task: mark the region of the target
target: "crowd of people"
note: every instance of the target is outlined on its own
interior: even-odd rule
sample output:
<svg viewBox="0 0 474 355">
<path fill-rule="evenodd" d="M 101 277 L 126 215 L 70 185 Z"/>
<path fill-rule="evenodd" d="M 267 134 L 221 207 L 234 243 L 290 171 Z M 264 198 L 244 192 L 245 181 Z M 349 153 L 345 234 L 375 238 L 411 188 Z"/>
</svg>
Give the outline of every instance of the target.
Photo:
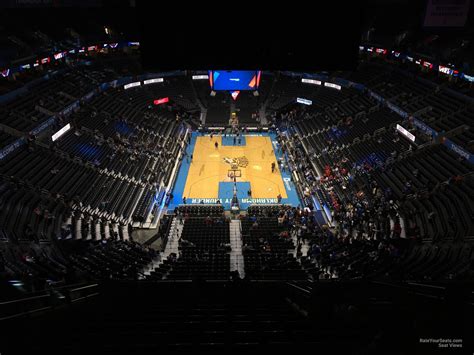
<svg viewBox="0 0 474 355">
<path fill-rule="evenodd" d="M 372 266 L 395 262 L 401 257 L 407 246 L 407 240 L 400 238 L 401 228 L 397 221 L 391 229 L 387 215 L 394 213 L 394 209 L 382 204 L 378 198 L 370 207 L 365 200 L 356 199 L 353 204 L 345 205 L 334 217 L 335 227 L 318 224 L 312 212 L 307 208 L 294 207 L 282 205 L 278 211 L 270 210 L 263 216 L 277 218 L 278 224 L 283 230 L 277 234 L 279 238 L 296 240 L 296 257 L 302 261 L 312 277 L 319 279 L 365 277 L 376 271 Z M 251 215 L 252 228 L 258 231 L 258 217 Z M 262 237 L 261 247 L 262 251 L 267 251 L 268 244 Z M 251 248 L 244 244 L 244 250 Z"/>
<path fill-rule="evenodd" d="M 407 245 L 413 240 L 401 238 L 403 227 L 407 228 L 403 234 L 416 240 L 415 243 L 420 240 L 419 227 L 411 223 L 402 227 L 395 196 L 390 188 L 382 189 L 371 175 L 372 170 L 376 168 L 385 168 L 385 166 L 372 166 L 366 162 L 362 164 L 352 164 L 343 154 L 332 166 L 326 165 L 322 176 L 318 176 L 300 140 L 291 135 L 280 133 L 278 139 L 283 148 L 292 158 L 293 168 L 303 176 L 298 183 L 299 187 L 303 194 L 305 207 L 301 208 L 282 207 L 277 216 L 279 223 L 288 228 L 289 235 L 295 235 L 297 242 L 297 256 L 302 258 L 314 277 L 319 279 L 364 277 L 377 272 L 383 273 L 383 265 L 397 262 L 407 249 Z M 314 206 L 314 200 L 319 198 L 318 191 L 325 191 L 324 197 L 329 197 L 332 227 L 316 222 L 313 213 L 309 212 Z M 286 122 L 292 122 L 300 112 L 293 110 L 274 118 L 275 124 L 279 123 L 283 129 Z M 334 192 L 332 185 L 335 181 L 347 190 L 343 202 L 339 195 Z M 355 176 L 363 181 L 365 189 L 352 187 Z M 380 265 L 379 269 L 370 266 Z M 406 189 L 410 188 L 408 181 Z M 396 133 L 393 139 L 397 138 Z"/>
</svg>

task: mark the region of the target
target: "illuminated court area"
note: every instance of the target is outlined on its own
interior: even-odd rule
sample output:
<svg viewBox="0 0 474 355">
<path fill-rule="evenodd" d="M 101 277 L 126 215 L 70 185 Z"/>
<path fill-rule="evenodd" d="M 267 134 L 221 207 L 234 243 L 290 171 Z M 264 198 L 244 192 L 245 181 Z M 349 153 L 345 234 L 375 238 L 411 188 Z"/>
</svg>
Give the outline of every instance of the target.
<svg viewBox="0 0 474 355">
<path fill-rule="evenodd" d="M 180 168 L 173 192 L 173 198 L 170 209 L 184 202 L 182 198 L 186 198 L 186 204 L 210 204 L 221 203 L 226 207 L 230 207 L 230 201 L 233 196 L 234 182 L 232 176 L 236 176 L 237 195 L 241 208 L 245 208 L 250 204 L 271 204 L 278 203 L 278 196 L 282 202 L 298 206 L 299 200 L 289 172 L 287 168 L 282 169 L 282 163 L 286 166 L 285 158 L 274 137 L 271 133 L 259 133 L 240 136 L 240 140 L 233 135 L 199 135 L 193 132 L 191 140 Z M 272 173 L 272 164 L 274 164 L 274 170 Z"/>
</svg>

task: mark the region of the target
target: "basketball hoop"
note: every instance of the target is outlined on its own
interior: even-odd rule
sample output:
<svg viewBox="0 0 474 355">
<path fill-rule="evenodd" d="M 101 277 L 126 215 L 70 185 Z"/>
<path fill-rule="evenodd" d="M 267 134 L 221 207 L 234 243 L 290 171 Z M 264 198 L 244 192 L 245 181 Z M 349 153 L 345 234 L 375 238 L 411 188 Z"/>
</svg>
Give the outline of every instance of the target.
<svg viewBox="0 0 474 355">
<path fill-rule="evenodd" d="M 228 170 L 228 177 L 232 179 L 236 178 L 240 178 L 242 176 L 241 174 L 241 170 Z"/>
</svg>

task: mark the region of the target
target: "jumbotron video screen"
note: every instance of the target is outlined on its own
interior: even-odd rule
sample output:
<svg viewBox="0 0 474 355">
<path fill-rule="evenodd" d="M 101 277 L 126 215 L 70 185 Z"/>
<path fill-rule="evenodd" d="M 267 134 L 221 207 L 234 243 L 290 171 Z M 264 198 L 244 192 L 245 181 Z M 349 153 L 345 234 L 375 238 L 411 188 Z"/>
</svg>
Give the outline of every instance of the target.
<svg viewBox="0 0 474 355">
<path fill-rule="evenodd" d="M 260 82 L 261 71 L 254 71 L 232 70 L 211 70 L 209 73 L 210 87 L 211 85 L 212 90 L 219 91 L 223 90 L 227 91 L 242 90 L 257 90 Z"/>
</svg>

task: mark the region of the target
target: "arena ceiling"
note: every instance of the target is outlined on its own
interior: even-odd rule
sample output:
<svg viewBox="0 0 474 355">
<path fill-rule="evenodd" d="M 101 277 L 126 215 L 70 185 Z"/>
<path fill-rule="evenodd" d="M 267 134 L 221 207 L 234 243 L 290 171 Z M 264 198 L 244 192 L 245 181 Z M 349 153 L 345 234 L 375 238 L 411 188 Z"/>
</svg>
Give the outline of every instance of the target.
<svg viewBox="0 0 474 355">
<path fill-rule="evenodd" d="M 117 35 L 140 41 L 143 65 L 146 70 L 197 69 L 248 69 L 309 71 L 354 69 L 357 65 L 359 44 L 364 42 L 389 48 L 397 47 L 401 50 L 421 48 L 426 51 L 436 51 L 441 54 L 449 53 L 453 49 L 445 50 L 446 44 L 454 48 L 466 44 L 472 37 L 473 11 L 467 0 L 468 16 L 464 26 L 432 27 L 425 26 L 425 19 L 430 0 L 373 0 L 355 1 L 337 0 L 320 2 L 316 4 L 300 3 L 260 4 L 256 2 L 227 2 L 223 5 L 205 4 L 198 2 L 158 2 L 143 0 L 9 0 L 0 5 L 9 9 L 0 13 L 0 32 L 13 32 L 27 26 L 49 28 L 48 35 L 59 34 L 67 27 L 80 28 L 83 33 L 87 33 L 86 29 L 113 27 Z M 52 17 L 55 21 L 44 21 Z"/>
</svg>

